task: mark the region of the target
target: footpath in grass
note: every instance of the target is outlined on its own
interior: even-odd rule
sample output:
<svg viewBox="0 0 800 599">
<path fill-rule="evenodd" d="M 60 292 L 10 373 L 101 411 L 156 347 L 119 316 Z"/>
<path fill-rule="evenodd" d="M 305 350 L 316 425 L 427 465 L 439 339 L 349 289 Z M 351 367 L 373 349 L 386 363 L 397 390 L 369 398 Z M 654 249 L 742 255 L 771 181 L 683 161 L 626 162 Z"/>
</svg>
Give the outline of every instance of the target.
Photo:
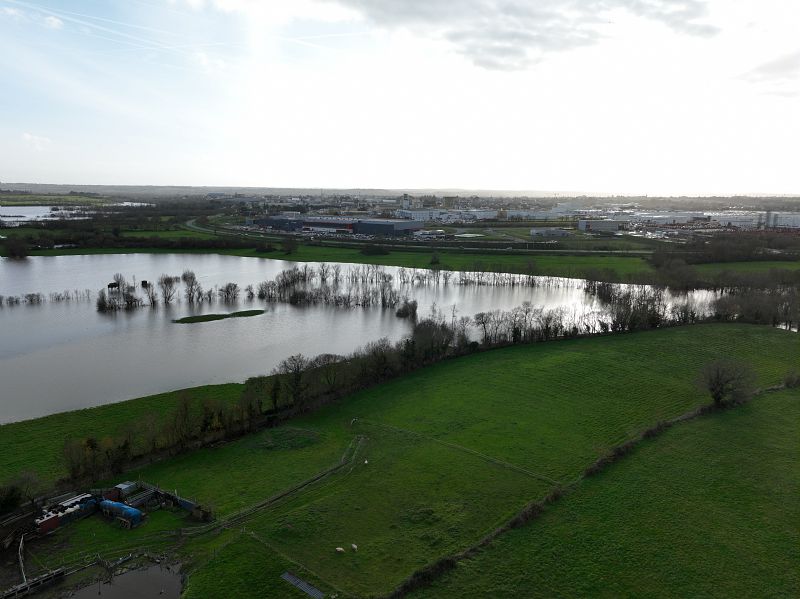
<svg viewBox="0 0 800 599">
<path fill-rule="evenodd" d="M 465 561 L 430 588 L 420 591 L 414 597 L 701 597 L 800 597 L 800 396 L 797 390 L 766 395 L 747 405 L 726 412 L 713 414 L 673 427 L 662 436 L 647 442 L 603 473 L 582 483 L 577 490 L 549 508 L 539 520 L 504 535 L 475 558 Z"/>
<path fill-rule="evenodd" d="M 357 429 L 369 437 L 352 469 L 252 519 L 247 525 L 284 553 L 319 574 L 329 583 L 355 596 L 364 596 L 387 591 L 409 573 L 442 555 L 462 548 L 511 517 L 529 498 L 544 495 L 551 484 L 530 474 L 498 464 L 469 453 L 401 433 L 357 425 Z M 337 552 L 336 547 L 348 548 L 344 554 Z M 350 550 L 353 543 L 359 551 Z"/>
<path fill-rule="evenodd" d="M 306 481 L 318 473 L 338 464 L 354 436 L 344 431 L 313 430 L 294 427 L 290 425 L 261 431 L 228 444 L 196 450 L 131 472 L 128 476 L 167 488 L 213 509 L 217 517 L 223 518 Z"/>
</svg>

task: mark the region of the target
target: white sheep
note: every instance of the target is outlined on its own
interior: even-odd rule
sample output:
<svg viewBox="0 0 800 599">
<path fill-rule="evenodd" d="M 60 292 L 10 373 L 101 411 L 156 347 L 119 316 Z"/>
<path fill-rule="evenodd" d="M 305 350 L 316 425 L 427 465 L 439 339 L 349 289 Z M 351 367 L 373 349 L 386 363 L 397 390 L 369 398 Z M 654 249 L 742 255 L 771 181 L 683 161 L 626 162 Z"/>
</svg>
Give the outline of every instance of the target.
<svg viewBox="0 0 800 599">
<path fill-rule="evenodd" d="M 345 552 L 344 548 L 340 547 L 336 547 L 336 552 L 339 553 L 343 553 Z"/>
<path fill-rule="evenodd" d="M 355 543 L 351 544 L 352 549 L 357 552 L 358 551 L 358 547 Z"/>
</svg>

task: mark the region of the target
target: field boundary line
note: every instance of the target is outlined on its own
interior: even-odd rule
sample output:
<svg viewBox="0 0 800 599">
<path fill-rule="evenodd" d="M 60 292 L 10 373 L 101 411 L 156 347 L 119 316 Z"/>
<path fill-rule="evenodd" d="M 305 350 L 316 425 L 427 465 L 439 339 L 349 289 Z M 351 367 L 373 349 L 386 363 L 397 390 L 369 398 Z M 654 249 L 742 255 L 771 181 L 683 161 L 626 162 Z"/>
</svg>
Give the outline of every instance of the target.
<svg viewBox="0 0 800 599">
<path fill-rule="evenodd" d="M 555 485 L 561 485 L 559 481 L 529 470 L 517 465 L 451 442 L 442 440 L 422 433 L 386 424 L 359 418 L 358 421 L 368 424 L 388 429 L 393 431 L 418 437 L 444 446 L 453 449 L 476 456 L 486 461 L 518 472 L 535 479 Z"/>
<path fill-rule="evenodd" d="M 655 439 L 674 426 L 697 420 L 704 417 L 746 405 L 760 396 L 785 390 L 787 385 L 781 384 L 755 390 L 750 398 L 743 401 L 718 407 L 713 404 L 706 404 L 667 420 L 660 421 L 624 442 L 613 447 L 584 470 L 579 477 L 563 486 L 559 485 L 543 499 L 531 501 L 515 516 L 474 543 L 458 553 L 446 555 L 416 570 L 391 592 L 383 596 L 384 599 L 399 599 L 413 592 L 426 588 L 446 573 L 455 569 L 461 561 L 471 558 L 504 534 L 514 529 L 522 527 L 539 518 L 548 507 L 579 487 L 581 483 L 605 470 L 628 455 L 645 441 Z"/>
</svg>

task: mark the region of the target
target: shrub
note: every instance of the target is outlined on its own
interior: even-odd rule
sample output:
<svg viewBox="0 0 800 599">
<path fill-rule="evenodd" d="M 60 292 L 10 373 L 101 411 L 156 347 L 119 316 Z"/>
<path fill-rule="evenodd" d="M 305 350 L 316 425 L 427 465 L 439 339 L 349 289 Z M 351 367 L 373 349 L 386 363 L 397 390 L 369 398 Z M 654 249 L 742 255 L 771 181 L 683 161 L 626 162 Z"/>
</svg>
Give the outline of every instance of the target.
<svg viewBox="0 0 800 599">
<path fill-rule="evenodd" d="M 784 385 L 788 388 L 795 388 L 800 387 L 800 374 L 797 370 L 792 370 L 785 375 L 784 380 Z"/>
<path fill-rule="evenodd" d="M 417 316 L 418 304 L 416 300 L 411 300 L 405 299 L 401 305 L 396 312 L 396 316 L 402 318 L 409 318 L 416 319 Z"/>
<path fill-rule="evenodd" d="M 22 499 L 22 493 L 19 487 L 13 484 L 0 486 L 0 515 L 13 511 L 18 507 Z"/>
</svg>

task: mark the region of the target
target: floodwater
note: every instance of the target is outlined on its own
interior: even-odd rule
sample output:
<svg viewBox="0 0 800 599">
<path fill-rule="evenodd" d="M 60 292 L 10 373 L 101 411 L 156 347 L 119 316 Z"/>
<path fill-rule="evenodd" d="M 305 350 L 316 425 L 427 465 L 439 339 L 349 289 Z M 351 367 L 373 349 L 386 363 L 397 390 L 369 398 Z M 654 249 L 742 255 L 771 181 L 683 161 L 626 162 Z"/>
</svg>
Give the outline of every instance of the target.
<svg viewBox="0 0 800 599">
<path fill-rule="evenodd" d="M 182 585 L 180 572 L 178 566 L 154 565 L 146 568 L 129 571 L 114 577 L 110 582 L 97 582 L 74 592 L 70 597 L 76 599 L 87 599 L 99 597 L 106 599 L 144 599 L 148 598 L 173 599 L 179 599 Z"/>
<path fill-rule="evenodd" d="M 0 220 L 11 225 L 19 225 L 31 222 L 45 220 L 53 220 L 61 218 L 71 219 L 85 217 L 84 213 L 78 210 L 73 206 L 4 206 L 0 203 Z"/>
<path fill-rule="evenodd" d="M 312 356 L 322 353 L 344 354 L 384 336 L 395 342 L 410 332 L 411 322 L 394 316 L 395 309 L 304 306 L 241 300 L 233 306 L 219 302 L 190 306 L 183 299 L 174 305 L 107 313 L 96 312 L 94 298 L 118 271 L 129 281 L 156 280 L 161 274 L 180 275 L 184 269 L 192 269 L 205 289 L 235 281 L 242 287 L 272 278 L 295 263 L 278 260 L 202 254 L 122 254 L 73 256 L 33 257 L 19 261 L 0 259 L 0 295 L 10 296 L 36 292 L 47 294 L 69 290 L 91 290 L 93 299 L 0 307 L 0 424 L 193 386 L 242 381 L 251 376 L 269 373 L 282 359 L 297 353 Z M 561 284 L 532 287 L 459 286 L 455 284 L 402 287 L 401 292 L 418 301 L 420 317 L 429 314 L 434 304 L 449 320 L 455 308 L 457 318 L 493 309 L 511 309 L 527 301 L 546 308 L 562 307 L 576 315 L 602 308 L 594 298 L 584 293 L 580 281 L 562 280 Z M 258 308 L 267 310 L 264 315 L 185 325 L 171 321 L 187 315 Z M 397 269 L 387 267 L 399 288 Z M 353 265 L 342 265 L 343 274 Z"/>
</svg>

